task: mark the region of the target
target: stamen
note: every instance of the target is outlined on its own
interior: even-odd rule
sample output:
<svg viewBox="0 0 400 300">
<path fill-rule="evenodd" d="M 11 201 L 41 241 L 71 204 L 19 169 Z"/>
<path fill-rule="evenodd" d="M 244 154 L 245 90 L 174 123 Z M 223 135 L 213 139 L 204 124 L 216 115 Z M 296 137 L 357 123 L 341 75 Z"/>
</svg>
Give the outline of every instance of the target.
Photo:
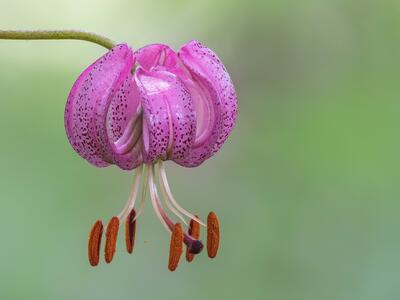
<svg viewBox="0 0 400 300">
<path fill-rule="evenodd" d="M 148 180 L 145 179 L 148 178 L 147 171 L 148 173 L 148 166 L 144 164 L 143 167 L 143 175 L 142 175 L 144 179 L 143 182 L 142 193 L 140 202 L 139 207 L 136 214 L 135 219 L 136 220 L 141 214 L 145 203 L 147 190 Z"/>
<path fill-rule="evenodd" d="M 188 225 L 186 221 L 182 215 L 171 205 L 171 202 L 167 194 L 165 186 L 162 184 L 160 183 L 162 182 L 160 172 L 158 172 L 159 184 L 161 188 L 161 192 L 165 203 L 169 210 L 171 210 L 187 227 Z"/>
<path fill-rule="evenodd" d="M 102 237 L 103 229 L 103 225 L 101 221 L 97 220 L 91 229 L 89 236 L 88 245 L 88 256 L 89 262 L 91 266 L 97 266 L 99 262 L 100 250 L 101 241 Z"/>
<path fill-rule="evenodd" d="M 133 251 L 135 240 L 136 226 L 136 222 L 135 218 L 136 214 L 134 209 L 133 208 L 127 217 L 125 223 L 125 239 L 127 252 L 131 254 Z"/>
<path fill-rule="evenodd" d="M 216 214 L 214 212 L 210 212 L 207 219 L 207 252 L 209 257 L 211 258 L 215 258 L 217 254 L 219 246 L 220 235 L 219 224 Z"/>
<path fill-rule="evenodd" d="M 112 217 L 107 226 L 106 233 L 106 238 L 105 255 L 105 259 L 107 263 L 111 262 L 115 253 L 119 227 L 119 220 L 116 216 Z"/>
<path fill-rule="evenodd" d="M 133 184 L 127 201 L 124 206 L 122 210 L 117 217 L 121 220 L 124 220 L 133 208 L 135 204 L 139 189 L 139 187 L 142 177 L 144 167 L 140 167 L 137 171 L 135 179 Z"/>
<path fill-rule="evenodd" d="M 191 219 L 188 231 L 188 234 L 192 237 L 197 240 L 200 238 L 200 224 L 196 221 L 192 219 Z M 190 251 L 189 247 L 187 247 L 186 252 L 186 259 L 189 263 L 190 262 L 194 259 L 195 254 L 191 252 Z"/>
<path fill-rule="evenodd" d="M 201 224 L 202 226 L 206 227 L 206 225 L 199 219 L 195 217 L 195 216 L 184 209 L 179 205 L 173 196 L 170 188 L 168 182 L 164 165 L 163 164 L 161 160 L 158 164 L 159 166 L 160 175 L 161 179 L 160 184 L 162 183 L 169 198 L 169 199 L 178 211 L 190 218 L 195 220 Z"/>
<path fill-rule="evenodd" d="M 181 256 L 183 251 L 183 242 L 184 236 L 182 227 L 180 223 L 176 223 L 178 224 L 175 224 L 172 232 L 170 246 L 170 251 L 169 255 L 168 268 L 170 271 L 174 271 L 177 267 Z"/>
<path fill-rule="evenodd" d="M 161 214 L 159 200 L 157 196 L 157 192 L 156 187 L 154 181 L 154 167 L 153 164 L 150 168 L 148 175 L 149 187 L 150 196 L 153 208 L 157 216 L 160 221 L 164 226 L 168 232 L 171 232 L 172 230 L 169 225 L 172 225 L 167 223 L 168 221 L 173 224 L 171 220 L 164 214 L 164 216 Z M 166 216 L 166 219 L 162 218 Z"/>
<path fill-rule="evenodd" d="M 172 220 L 168 216 L 164 210 L 159 199 L 156 186 L 154 182 L 154 164 L 149 171 L 149 179 L 150 191 L 153 207 L 160 221 L 169 232 L 172 232 L 174 229 L 174 224 Z M 187 246 L 189 248 L 189 252 L 197 254 L 201 252 L 203 248 L 203 245 L 201 241 L 195 239 L 188 235 L 189 234 L 184 233 L 184 242 Z"/>
</svg>

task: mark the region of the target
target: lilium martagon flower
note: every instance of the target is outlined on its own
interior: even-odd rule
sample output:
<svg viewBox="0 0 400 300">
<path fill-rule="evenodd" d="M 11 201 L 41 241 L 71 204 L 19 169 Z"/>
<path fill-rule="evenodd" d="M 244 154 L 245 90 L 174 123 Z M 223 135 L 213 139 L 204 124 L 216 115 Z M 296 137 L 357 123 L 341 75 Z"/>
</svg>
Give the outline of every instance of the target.
<svg viewBox="0 0 400 300">
<path fill-rule="evenodd" d="M 177 267 L 185 244 L 187 261 L 191 262 L 196 254 L 202 252 L 203 244 L 200 240 L 200 226 L 207 227 L 207 253 L 210 258 L 214 258 L 217 254 L 220 236 L 218 219 L 214 212 L 210 212 L 205 223 L 198 217 L 181 207 L 176 200 L 168 183 L 164 162 L 170 160 L 184 167 L 196 167 L 219 151 L 233 129 L 237 114 L 237 100 L 234 86 L 226 69 L 215 53 L 196 41 L 191 41 L 176 52 L 166 45 L 160 44 L 148 45 L 134 52 L 125 44 L 117 45 L 87 68 L 77 79 L 70 92 L 65 110 L 65 128 L 70 143 L 75 151 L 83 158 L 96 167 L 104 167 L 115 165 L 124 170 L 136 170 L 136 175 L 127 201 L 121 212 L 110 219 L 106 228 L 105 261 L 109 264 L 114 257 L 120 223 L 124 223 L 126 248 L 129 254 L 133 252 L 136 229 L 136 220 L 141 214 L 148 189 L 153 208 L 158 218 L 171 237 L 168 267 L 173 272 Z M 88 242 L 88 256 L 90 265 L 95 266 L 99 263 L 100 249 L 103 232 L 103 222 L 97 219 L 90 232 Z M 163 208 L 161 197 L 168 211 Z"/>
</svg>

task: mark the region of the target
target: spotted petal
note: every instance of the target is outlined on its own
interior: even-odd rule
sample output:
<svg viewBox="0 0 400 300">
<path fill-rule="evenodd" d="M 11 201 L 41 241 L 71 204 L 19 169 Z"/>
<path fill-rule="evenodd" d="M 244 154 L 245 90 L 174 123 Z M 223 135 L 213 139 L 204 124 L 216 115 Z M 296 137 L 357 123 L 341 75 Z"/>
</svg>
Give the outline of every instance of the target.
<svg viewBox="0 0 400 300">
<path fill-rule="evenodd" d="M 210 120 L 204 128 L 207 128 L 209 134 L 206 141 L 201 141 L 202 134 L 196 136 L 196 140 L 191 157 L 188 162 L 188 166 L 196 166 L 203 160 L 208 158 L 218 151 L 230 134 L 235 124 L 237 116 L 237 99 L 234 87 L 227 70 L 214 52 L 196 41 L 191 41 L 180 49 L 178 53 L 179 57 L 190 72 L 193 78 L 204 90 L 213 104 L 213 111 L 205 109 L 201 110 L 197 109 L 198 127 L 198 133 L 201 132 L 201 124 L 199 127 L 199 119 L 214 115 L 214 125 Z M 199 101 L 197 103 L 206 103 Z M 201 159 L 199 160 L 199 154 Z"/>
<path fill-rule="evenodd" d="M 209 81 L 202 84 L 198 80 L 194 80 L 193 77 L 174 51 L 166 45 L 160 44 L 154 44 L 143 47 L 136 52 L 138 64 L 147 70 L 159 69 L 163 69 L 178 76 L 190 94 L 192 99 L 193 107 L 196 116 L 197 128 L 197 136 L 193 142 L 189 152 L 186 148 L 184 157 L 180 157 L 174 160 L 179 164 L 185 166 L 195 166 L 200 164 L 209 156 L 212 151 L 212 146 L 217 140 L 221 125 L 220 119 L 217 113 L 219 103 L 219 99 L 214 90 L 211 96 L 209 89 L 204 88 L 204 86 L 210 86 Z"/>
<path fill-rule="evenodd" d="M 154 162 L 158 159 L 169 159 L 178 161 L 184 158 L 193 143 L 195 135 L 195 115 L 193 109 L 191 96 L 182 81 L 174 74 L 167 71 L 154 68 L 151 72 L 140 67 L 136 71 L 135 76 L 142 99 L 143 111 L 143 142 L 144 144 L 143 155 L 145 163 L 150 163 Z"/>
<path fill-rule="evenodd" d="M 163 66 L 168 69 L 175 68 L 179 63 L 179 59 L 177 55 L 169 46 L 162 44 L 151 44 L 138 49 L 135 53 L 136 58 L 138 63 L 143 69 L 150 70 L 155 67 L 159 66 Z"/>
<path fill-rule="evenodd" d="M 163 94 L 168 91 L 170 85 L 159 78 L 155 77 L 151 71 L 148 71 L 138 67 L 135 72 L 135 80 L 137 84 L 143 108 L 143 124 L 142 128 L 143 146 L 143 158 L 145 163 L 150 163 L 154 162 L 158 159 L 166 160 L 170 133 L 168 107 Z"/>
<path fill-rule="evenodd" d="M 174 74 L 167 71 L 161 71 L 156 71 L 156 76 L 169 83 L 170 87 L 167 94 L 165 92 L 165 99 L 168 105 L 168 111 L 170 119 L 170 141 L 168 153 L 168 159 L 174 160 L 174 161 L 179 163 L 184 160 L 194 143 L 196 131 L 196 117 L 191 94 L 180 78 Z"/>
<path fill-rule="evenodd" d="M 142 163 L 141 149 L 142 145 L 141 140 L 141 108 L 140 99 L 136 85 L 131 74 L 132 64 L 122 71 L 118 82 L 115 84 L 116 88 L 115 92 L 109 97 L 103 110 L 99 109 L 103 106 L 98 106 L 99 110 L 97 115 L 99 135 L 112 153 L 112 158 L 113 162 L 123 169 L 128 170 L 134 169 Z"/>
<path fill-rule="evenodd" d="M 92 164 L 101 167 L 114 163 L 113 154 L 107 135 L 108 130 L 104 130 L 105 122 L 100 121 L 106 116 L 111 102 L 129 76 L 128 73 L 132 69 L 134 62 L 133 54 L 130 48 L 126 44 L 122 44 L 115 47 L 100 58 L 83 72 L 76 81 L 69 95 L 64 114 L 66 132 L 69 140 L 72 146 L 77 153 Z M 128 114 L 132 110 L 128 110 Z"/>
</svg>

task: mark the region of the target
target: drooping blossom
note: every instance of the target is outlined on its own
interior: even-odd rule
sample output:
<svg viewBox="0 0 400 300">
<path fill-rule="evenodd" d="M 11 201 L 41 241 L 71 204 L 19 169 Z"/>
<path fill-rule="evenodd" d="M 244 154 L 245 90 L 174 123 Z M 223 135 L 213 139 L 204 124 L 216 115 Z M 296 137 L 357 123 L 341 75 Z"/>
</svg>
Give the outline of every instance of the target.
<svg viewBox="0 0 400 300">
<path fill-rule="evenodd" d="M 106 231 L 105 260 L 108 264 L 114 257 L 120 221 L 125 223 L 125 236 L 126 246 L 129 253 L 133 250 L 136 227 L 136 220 L 141 213 L 148 188 L 154 212 L 171 235 L 170 254 L 168 268 L 173 271 L 177 266 L 185 243 L 187 251 L 186 258 L 191 261 L 194 255 L 200 253 L 203 247 L 200 237 L 200 225 L 207 227 L 207 250 L 209 257 L 215 257 L 219 246 L 219 224 L 215 213 L 211 212 L 207 219 L 207 225 L 196 216 L 183 209 L 177 202 L 169 186 L 163 161 L 171 160 L 184 167 L 197 167 L 219 150 L 230 134 L 235 124 L 237 112 L 237 101 L 234 86 L 226 69 L 215 53 L 196 41 L 191 41 L 176 52 L 166 45 L 158 44 L 149 45 L 134 52 L 125 44 L 119 44 L 87 68 L 79 77 L 72 88 L 65 109 L 65 126 L 68 138 L 75 151 L 88 162 L 98 167 L 115 165 L 124 170 L 138 170 L 127 203 L 120 213 L 109 221 Z M 88 250 L 90 265 L 98 265 L 103 225 L 98 219 L 90 232 Z M 184 232 L 182 224 L 173 220 L 163 206 L 159 199 L 163 199 L 168 210 L 184 224 L 188 226 L 188 233 Z M 135 209 L 136 198 L 140 198 L 139 207 Z M 189 226 L 186 217 L 190 220 Z"/>
</svg>

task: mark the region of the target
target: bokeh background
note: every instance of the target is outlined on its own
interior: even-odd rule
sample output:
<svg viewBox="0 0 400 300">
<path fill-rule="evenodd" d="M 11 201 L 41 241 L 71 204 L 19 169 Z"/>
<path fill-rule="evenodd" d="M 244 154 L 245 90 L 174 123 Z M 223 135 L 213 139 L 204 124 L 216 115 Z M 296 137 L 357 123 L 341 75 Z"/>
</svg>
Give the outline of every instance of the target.
<svg viewBox="0 0 400 300">
<path fill-rule="evenodd" d="M 240 108 L 237 126 L 228 142 L 218 154 L 198 168 L 186 169 L 168 163 L 169 178 L 176 196 L 184 207 L 205 217 L 211 209 L 218 213 L 222 227 L 222 243 L 219 255 L 213 262 L 202 254 L 191 265 L 182 260 L 177 271 L 171 274 L 167 269 L 169 237 L 155 217 L 149 201 L 138 223 L 137 244 L 133 255 L 126 255 L 122 238 L 113 264 L 90 268 L 87 261 L 87 232 L 97 217 L 105 221 L 120 210 L 128 195 L 133 174 L 115 168 L 95 169 L 73 152 L 64 133 L 63 110 L 68 92 L 78 74 L 106 50 L 96 45 L 77 41 L 0 41 L 0 237 L 0 299 L 7 299 L 245 299 L 353 299 L 400 299 L 399 141 L 400 85 L 400 1 L 311 0 L 307 1 L 236 1 L 230 0 L 210 1 L 63 0 L 59 1 L 1 0 L 0 29 L 83 29 L 103 34 L 117 41 L 127 41 L 134 49 L 152 42 L 166 42 L 176 49 L 188 40 L 196 38 L 215 50 L 223 60 L 236 84 Z"/>
</svg>

